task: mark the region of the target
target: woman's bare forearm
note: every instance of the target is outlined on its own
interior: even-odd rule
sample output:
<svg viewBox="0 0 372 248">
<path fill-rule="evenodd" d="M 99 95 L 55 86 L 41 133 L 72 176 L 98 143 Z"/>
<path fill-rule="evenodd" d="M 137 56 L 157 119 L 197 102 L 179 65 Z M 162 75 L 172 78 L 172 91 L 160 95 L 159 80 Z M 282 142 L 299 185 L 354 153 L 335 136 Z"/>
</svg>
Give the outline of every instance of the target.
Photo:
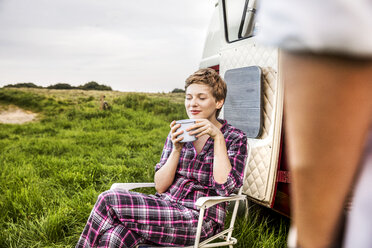
<svg viewBox="0 0 372 248">
<path fill-rule="evenodd" d="M 173 149 L 166 163 L 155 173 L 154 180 L 155 184 L 155 188 L 158 193 L 162 193 L 166 191 L 172 183 L 174 179 L 176 173 L 179 160 L 180 156 L 180 151 L 174 150 Z"/>
<path fill-rule="evenodd" d="M 227 154 L 226 144 L 224 138 L 224 137 L 221 132 L 221 135 L 216 136 L 214 140 L 214 159 L 213 172 L 213 176 L 216 182 L 220 184 L 222 184 L 226 182 L 229 174 L 232 168 L 230 161 Z"/>
<path fill-rule="evenodd" d="M 176 123 L 176 121 L 172 121 L 170 125 L 171 131 L 171 139 L 173 146 L 171 153 L 168 158 L 166 163 L 155 173 L 154 180 L 155 184 L 155 188 L 158 193 L 162 193 L 166 191 L 173 182 L 177 169 L 180 157 L 180 155 L 183 145 L 184 144 L 179 142 L 184 138 L 179 134 L 183 134 L 183 130 L 177 130 L 182 125 Z"/>
</svg>

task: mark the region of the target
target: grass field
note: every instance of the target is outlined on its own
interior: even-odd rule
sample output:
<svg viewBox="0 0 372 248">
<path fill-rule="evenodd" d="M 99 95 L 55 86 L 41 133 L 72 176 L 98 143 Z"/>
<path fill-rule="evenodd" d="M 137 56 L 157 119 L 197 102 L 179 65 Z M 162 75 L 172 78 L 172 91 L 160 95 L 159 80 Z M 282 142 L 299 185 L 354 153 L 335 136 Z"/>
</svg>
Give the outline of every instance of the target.
<svg viewBox="0 0 372 248">
<path fill-rule="evenodd" d="M 150 94 L 69 90 L 11 89 L 0 89 L 0 111 L 11 104 L 40 114 L 37 121 L 20 125 L 0 124 L 0 247 L 74 247 L 99 193 L 108 189 L 113 182 L 148 182 L 153 180 L 154 166 L 159 160 L 164 142 L 169 130 L 169 124 L 172 120 L 186 118 L 183 103 L 183 94 Z M 235 247 L 284 247 L 289 220 L 254 205 L 250 212 L 249 218 L 240 217 L 236 226 L 239 243 Z M 106 112 L 99 109 L 99 99 L 101 94 L 105 94 L 106 100 L 112 107 Z"/>
</svg>

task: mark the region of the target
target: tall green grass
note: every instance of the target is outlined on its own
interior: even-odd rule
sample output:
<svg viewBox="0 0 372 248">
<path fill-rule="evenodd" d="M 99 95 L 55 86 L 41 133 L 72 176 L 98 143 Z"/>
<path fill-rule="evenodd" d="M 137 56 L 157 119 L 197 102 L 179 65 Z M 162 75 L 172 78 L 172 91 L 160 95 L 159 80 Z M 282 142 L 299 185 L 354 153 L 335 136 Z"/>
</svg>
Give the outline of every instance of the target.
<svg viewBox="0 0 372 248">
<path fill-rule="evenodd" d="M 182 96 L 170 94 L 106 93 L 106 99 L 112 107 L 109 111 L 99 110 L 99 93 L 95 92 L 88 93 L 79 91 L 71 91 L 61 95 L 59 91 L 41 90 L 24 90 L 0 89 L 0 103 L 3 107 L 11 104 L 39 113 L 38 121 L 21 125 L 0 124 L 0 247 L 74 247 L 99 193 L 108 189 L 113 182 L 144 182 L 153 180 L 154 166 L 159 160 L 165 139 L 169 131 L 169 124 L 171 120 L 187 118 L 184 110 Z M 236 232 L 240 234 L 238 247 L 284 247 L 286 229 L 288 225 L 285 221 L 280 225 L 271 225 L 269 220 L 262 217 L 258 210 L 247 220 L 239 218 Z"/>
</svg>

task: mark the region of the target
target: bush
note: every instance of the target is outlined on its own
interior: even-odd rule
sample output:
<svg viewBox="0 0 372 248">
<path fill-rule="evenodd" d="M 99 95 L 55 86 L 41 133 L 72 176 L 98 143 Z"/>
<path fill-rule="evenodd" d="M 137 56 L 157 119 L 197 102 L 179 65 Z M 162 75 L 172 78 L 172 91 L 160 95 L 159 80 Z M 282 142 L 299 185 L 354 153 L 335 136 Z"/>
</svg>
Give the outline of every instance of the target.
<svg viewBox="0 0 372 248">
<path fill-rule="evenodd" d="M 71 84 L 63 83 L 56 83 L 58 84 L 48 86 L 47 88 L 50 89 L 74 89 L 77 88 L 70 85 Z"/>
<path fill-rule="evenodd" d="M 177 88 L 176 88 L 172 90 L 171 93 L 185 93 L 185 90 Z"/>
<path fill-rule="evenodd" d="M 78 87 L 79 89 L 88 90 L 97 90 L 112 91 L 112 88 L 108 86 L 104 85 L 101 85 L 94 81 L 90 81 L 92 82 L 89 82 L 83 85 Z"/>
<path fill-rule="evenodd" d="M 43 87 L 35 85 L 36 84 L 29 82 L 31 83 L 25 83 L 9 84 L 4 86 L 4 88 L 43 88 Z"/>
</svg>

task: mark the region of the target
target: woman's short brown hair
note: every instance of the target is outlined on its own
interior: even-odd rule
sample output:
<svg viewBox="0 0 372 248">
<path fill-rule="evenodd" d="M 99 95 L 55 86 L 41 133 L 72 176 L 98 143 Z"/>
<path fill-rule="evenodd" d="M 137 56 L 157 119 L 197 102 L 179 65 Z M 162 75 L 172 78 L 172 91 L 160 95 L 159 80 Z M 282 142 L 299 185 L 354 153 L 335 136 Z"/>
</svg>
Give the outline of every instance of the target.
<svg viewBox="0 0 372 248">
<path fill-rule="evenodd" d="M 202 84 L 210 86 L 212 89 L 212 94 L 216 100 L 216 101 L 225 100 L 227 92 L 227 87 L 225 82 L 215 70 L 210 68 L 203 68 L 205 69 L 200 69 L 188 77 L 185 82 L 185 90 L 187 90 L 188 86 L 195 83 L 198 84 Z M 216 117 L 218 117 L 219 113 L 220 113 L 221 109 L 218 109 L 216 113 Z"/>
</svg>

